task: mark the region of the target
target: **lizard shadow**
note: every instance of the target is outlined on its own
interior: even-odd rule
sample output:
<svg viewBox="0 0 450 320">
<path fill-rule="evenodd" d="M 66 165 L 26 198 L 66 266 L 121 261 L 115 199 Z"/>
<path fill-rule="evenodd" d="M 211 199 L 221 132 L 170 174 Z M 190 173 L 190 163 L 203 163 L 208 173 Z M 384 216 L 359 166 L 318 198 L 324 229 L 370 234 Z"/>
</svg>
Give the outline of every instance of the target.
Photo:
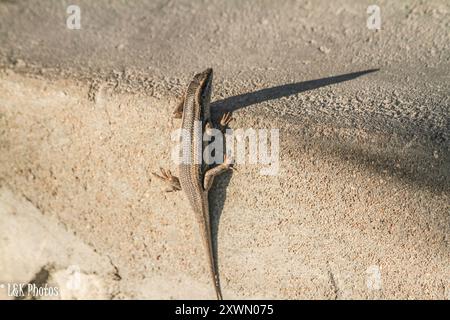
<svg viewBox="0 0 450 320">
<path fill-rule="evenodd" d="M 354 79 L 363 75 L 378 71 L 380 69 L 370 69 L 367 70 L 323 78 L 314 80 L 299 82 L 272 87 L 238 95 L 219 100 L 211 104 L 211 111 L 213 119 L 217 120 L 223 112 L 231 112 L 256 104 L 271 100 L 273 100 L 330 85 Z M 209 201 L 211 220 L 211 225 L 213 252 L 216 269 L 219 274 L 218 253 L 218 237 L 219 225 L 226 197 L 226 191 L 232 176 L 233 172 L 227 172 L 215 178 L 214 183 L 209 193 Z"/>
<path fill-rule="evenodd" d="M 233 174 L 232 172 L 226 172 L 218 176 L 214 179 L 214 183 L 209 193 L 209 202 L 211 221 L 211 227 L 212 241 L 214 260 L 216 264 L 216 269 L 220 279 L 220 276 L 218 258 L 218 235 L 220 218 L 223 211 L 223 208 L 225 203 L 227 188 Z"/>
<path fill-rule="evenodd" d="M 226 98 L 215 102 L 211 104 L 211 111 L 213 114 L 219 112 L 232 112 L 251 105 L 292 95 L 330 85 L 346 81 L 352 80 L 363 75 L 379 71 L 379 69 L 369 69 L 367 70 L 361 71 L 334 76 L 318 79 L 287 84 L 263 89 Z"/>
</svg>

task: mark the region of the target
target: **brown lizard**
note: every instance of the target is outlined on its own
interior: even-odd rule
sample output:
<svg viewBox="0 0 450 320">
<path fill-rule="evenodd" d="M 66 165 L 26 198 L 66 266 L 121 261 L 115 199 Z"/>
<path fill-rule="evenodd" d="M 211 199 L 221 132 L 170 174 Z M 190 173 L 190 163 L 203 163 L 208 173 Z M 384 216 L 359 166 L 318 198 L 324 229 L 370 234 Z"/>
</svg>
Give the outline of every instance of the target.
<svg viewBox="0 0 450 320">
<path fill-rule="evenodd" d="M 179 164 L 179 178 L 173 176 L 170 170 L 165 170 L 160 167 L 161 174 L 152 173 L 157 177 L 168 183 L 171 187 L 168 191 L 174 191 L 183 190 L 186 195 L 195 214 L 199 225 L 203 242 L 207 252 L 209 262 L 209 266 L 217 297 L 221 301 L 222 296 L 214 253 L 212 243 L 210 217 L 208 198 L 208 192 L 212 185 L 215 176 L 227 170 L 232 168 L 230 159 L 224 155 L 224 162 L 219 164 L 212 168 L 203 160 L 203 153 L 205 146 L 203 139 L 203 134 L 214 127 L 211 119 L 210 108 L 210 103 L 212 87 L 213 70 L 210 68 L 202 72 L 195 75 L 193 79 L 189 84 L 185 93 L 184 97 L 173 113 L 174 118 L 182 118 L 181 132 L 184 136 L 181 143 L 188 143 L 187 148 L 189 151 L 188 159 Z M 230 113 L 225 113 L 220 120 L 220 129 L 223 131 L 226 126 L 233 120 Z"/>
</svg>

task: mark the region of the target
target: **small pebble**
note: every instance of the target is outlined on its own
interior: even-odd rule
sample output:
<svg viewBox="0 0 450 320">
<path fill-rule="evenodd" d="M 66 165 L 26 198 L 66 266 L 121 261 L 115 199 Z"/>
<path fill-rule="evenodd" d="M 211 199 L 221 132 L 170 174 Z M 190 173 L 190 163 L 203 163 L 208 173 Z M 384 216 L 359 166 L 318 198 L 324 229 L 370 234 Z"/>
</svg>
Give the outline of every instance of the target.
<svg viewBox="0 0 450 320">
<path fill-rule="evenodd" d="M 326 48 L 328 47 L 322 46 L 319 48 L 320 51 L 326 54 L 328 54 L 330 51 L 330 49 Z"/>
</svg>

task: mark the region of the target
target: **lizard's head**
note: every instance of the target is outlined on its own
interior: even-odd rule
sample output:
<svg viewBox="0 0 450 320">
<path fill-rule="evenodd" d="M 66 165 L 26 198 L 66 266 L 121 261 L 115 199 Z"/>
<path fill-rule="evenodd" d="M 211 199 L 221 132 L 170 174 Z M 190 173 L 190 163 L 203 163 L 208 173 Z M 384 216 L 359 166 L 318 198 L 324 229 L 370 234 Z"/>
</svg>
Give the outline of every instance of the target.
<svg viewBox="0 0 450 320">
<path fill-rule="evenodd" d="M 203 101 L 210 101 L 212 88 L 213 72 L 213 68 L 209 68 L 204 71 L 195 75 L 194 79 L 197 80 L 200 85 L 200 93 L 203 99 Z"/>
</svg>

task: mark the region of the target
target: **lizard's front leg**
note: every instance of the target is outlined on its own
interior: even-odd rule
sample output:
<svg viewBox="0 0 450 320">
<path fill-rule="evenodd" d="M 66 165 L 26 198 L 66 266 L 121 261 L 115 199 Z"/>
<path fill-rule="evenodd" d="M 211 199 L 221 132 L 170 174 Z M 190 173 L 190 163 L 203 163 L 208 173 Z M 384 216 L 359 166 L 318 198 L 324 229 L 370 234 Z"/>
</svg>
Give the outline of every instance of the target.
<svg viewBox="0 0 450 320">
<path fill-rule="evenodd" d="M 180 99 L 180 100 L 177 105 L 174 111 L 173 112 L 173 118 L 180 119 L 182 118 L 183 111 L 185 99 L 185 95 L 183 95 Z"/>
<path fill-rule="evenodd" d="M 209 191 L 216 176 L 230 169 L 236 170 L 233 167 L 232 160 L 225 155 L 224 156 L 224 162 L 218 165 L 217 166 L 206 171 L 204 177 L 203 186 L 205 191 Z"/>
<path fill-rule="evenodd" d="M 152 174 L 159 179 L 170 185 L 171 188 L 169 188 L 165 189 L 166 192 L 179 191 L 181 190 L 181 187 L 179 179 L 177 177 L 173 176 L 170 170 L 165 170 L 162 168 L 160 168 L 161 175 L 157 174 L 153 172 Z"/>
<path fill-rule="evenodd" d="M 227 112 L 222 115 L 222 116 L 219 123 L 219 129 L 223 132 L 224 132 L 229 123 L 234 120 L 230 112 Z"/>
</svg>

